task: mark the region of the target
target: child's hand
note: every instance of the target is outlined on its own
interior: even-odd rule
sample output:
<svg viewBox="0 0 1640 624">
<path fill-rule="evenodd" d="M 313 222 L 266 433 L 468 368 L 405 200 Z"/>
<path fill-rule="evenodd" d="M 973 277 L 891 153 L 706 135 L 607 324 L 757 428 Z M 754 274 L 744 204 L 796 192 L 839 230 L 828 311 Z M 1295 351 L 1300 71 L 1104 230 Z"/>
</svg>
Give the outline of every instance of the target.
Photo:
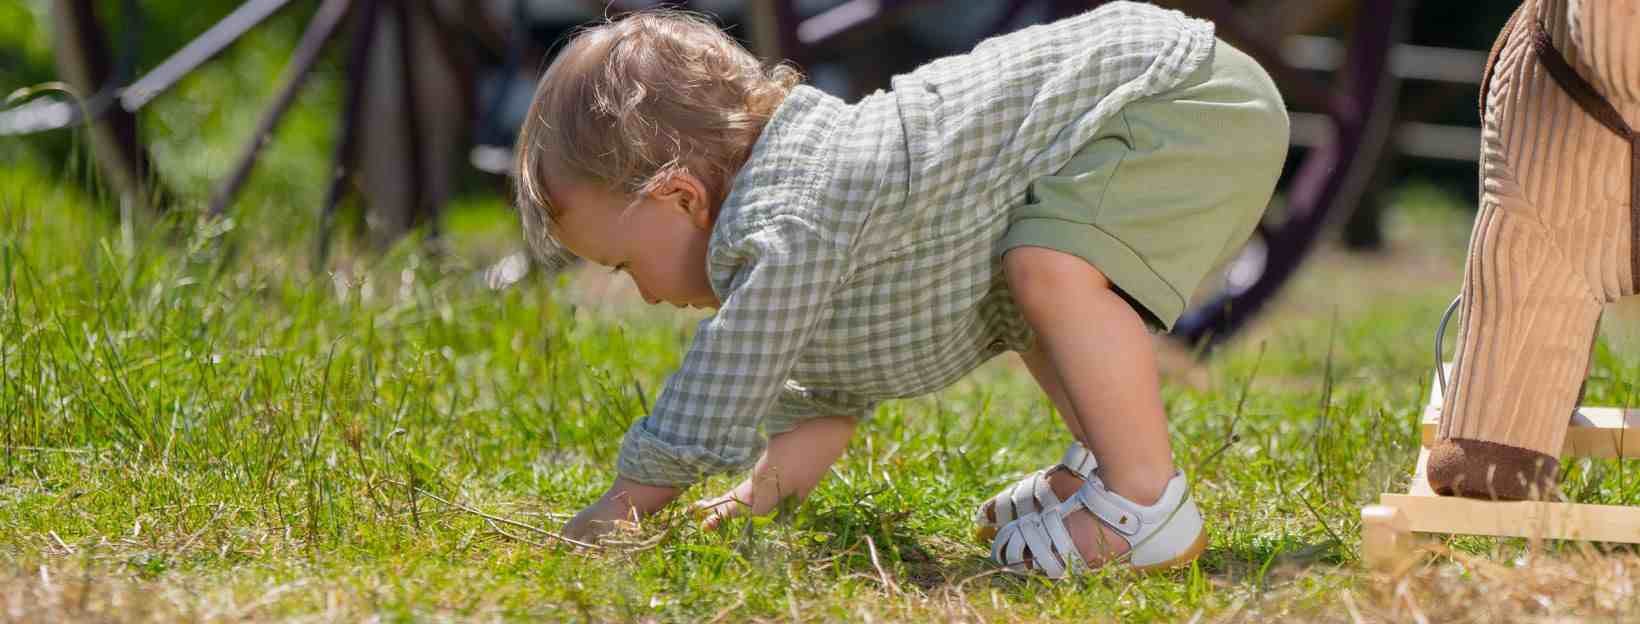
<svg viewBox="0 0 1640 624">
<path fill-rule="evenodd" d="M 794 496 L 805 497 L 819 482 L 829 468 L 844 452 L 855 428 L 855 419 L 848 417 L 823 417 L 804 421 L 793 430 L 771 436 L 767 449 L 749 477 L 725 494 L 695 503 L 691 509 L 703 515 L 702 526 L 709 530 L 720 526 L 723 521 L 744 514 L 763 515 L 775 510 L 783 499 Z"/>
<path fill-rule="evenodd" d="M 707 530 L 714 530 L 727 520 L 750 512 L 753 516 L 766 514 L 774 509 L 782 497 L 773 479 L 764 479 L 762 488 L 754 487 L 755 474 L 720 496 L 699 501 L 691 505 L 691 510 L 701 517 L 701 527 Z M 795 494 L 788 491 L 785 495 L 790 496 Z"/>
<path fill-rule="evenodd" d="M 563 535 L 572 539 L 590 541 L 610 531 L 621 521 L 633 522 L 660 509 L 677 497 L 682 490 L 675 488 L 646 485 L 618 477 L 607 492 L 596 502 L 574 516 L 562 529 Z"/>
<path fill-rule="evenodd" d="M 690 506 L 691 513 L 699 518 L 701 527 L 706 530 L 715 530 L 726 520 L 742 514 L 744 510 L 740 501 L 748 500 L 736 494 L 748 485 L 749 481 L 744 481 L 733 489 L 719 496 L 697 501 Z"/>
<path fill-rule="evenodd" d="M 561 532 L 564 537 L 585 542 L 593 542 L 600 536 L 614 529 L 617 522 L 633 519 L 629 514 L 630 508 L 623 509 L 624 505 L 619 505 L 607 500 L 601 499 L 578 513 L 563 526 Z"/>
</svg>

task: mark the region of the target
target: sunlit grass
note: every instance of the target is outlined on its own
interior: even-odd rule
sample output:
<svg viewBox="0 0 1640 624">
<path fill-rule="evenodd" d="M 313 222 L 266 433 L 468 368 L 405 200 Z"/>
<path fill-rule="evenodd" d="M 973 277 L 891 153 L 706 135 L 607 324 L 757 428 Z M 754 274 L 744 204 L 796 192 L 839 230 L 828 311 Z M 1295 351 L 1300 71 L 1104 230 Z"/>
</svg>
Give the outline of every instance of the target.
<svg viewBox="0 0 1640 624">
<path fill-rule="evenodd" d="M 1460 272 L 1468 212 L 1440 192 L 1413 184 L 1396 195 L 1390 255 L 1375 258 L 1323 252 L 1252 331 L 1196 370 L 1170 370 L 1164 390 L 1178 463 L 1190 473 L 1213 532 L 1208 553 L 1191 569 L 1144 577 L 1117 569 L 1062 583 L 995 573 L 969 522 L 973 506 L 1005 484 L 1058 458 L 1067 436 L 1021 368 L 1004 358 L 939 395 L 884 405 L 812 498 L 777 518 L 737 522 L 722 532 L 702 532 L 677 511 L 663 514 L 587 553 L 569 549 L 547 535 L 609 484 L 621 432 L 646 409 L 687 344 L 693 318 L 634 308 L 635 298 L 590 287 L 576 275 L 532 277 L 498 292 L 477 277 L 485 264 L 520 247 L 512 215 L 499 195 L 478 189 L 456 201 L 446 222 L 450 254 L 426 255 L 416 240 L 374 252 L 343 242 L 332 266 L 313 270 L 310 238 L 328 152 L 333 86 L 322 74 L 227 221 L 196 225 L 190 216 L 210 190 L 283 57 L 276 37 L 225 58 L 149 119 L 164 178 L 183 194 L 178 233 L 145 225 L 126 241 L 79 151 L 60 160 L 17 140 L 0 149 L 0 402 L 0 618 L 22 620 L 442 619 L 617 620 L 1237 620 L 1594 617 L 1621 619 L 1637 606 L 1631 583 L 1638 562 L 1629 550 L 1461 537 L 1441 542 L 1444 554 L 1396 577 L 1371 576 L 1357 561 L 1359 508 L 1403 487 L 1418 449 L 1415 422 L 1430 386 L 1430 335 Z M 1569 462 L 1567 491 L 1581 501 L 1640 505 L 1640 475 L 1631 463 Z M 1635 364 L 1602 345 L 1595 360 L 1588 403 L 1629 404 Z M 714 494 L 730 482 L 720 476 L 688 494 Z M 494 522 L 452 504 L 533 527 Z"/>
<path fill-rule="evenodd" d="M 1213 528 L 1213 545 L 1195 568 L 1144 578 L 1116 570 L 1063 584 L 993 574 L 983 546 L 970 541 L 972 506 L 1005 483 L 1055 458 L 1065 435 L 1019 367 L 1000 361 L 938 396 L 885 405 L 813 498 L 784 515 L 704 534 L 678 514 L 664 514 L 594 552 L 574 552 L 540 533 L 454 509 L 434 497 L 550 531 L 609 482 L 620 434 L 654 394 L 686 344 L 689 320 L 633 310 L 623 301 L 589 300 L 572 279 L 536 277 L 498 293 L 484 287 L 460 252 L 435 260 L 401 245 L 343 280 L 310 272 L 303 248 L 283 248 L 241 221 L 194 229 L 181 240 L 139 238 L 135 249 L 121 250 L 116 227 L 92 198 L 32 165 L 8 169 L 0 211 L 0 538 L 0 598 L 21 617 L 276 618 L 303 614 L 628 619 L 1158 618 L 1340 615 L 1346 591 L 1366 614 L 1394 615 L 1396 598 L 1356 562 L 1358 508 L 1403 484 L 1417 447 L 1413 423 L 1429 384 L 1427 336 L 1451 286 L 1435 280 L 1398 294 L 1330 304 L 1306 281 L 1254 332 L 1196 372 L 1175 374 L 1165 390 L 1179 463 L 1190 471 Z M 1572 465 L 1572 490 L 1592 502 L 1638 503 L 1634 476 L 1607 462 Z M 1632 371 L 1603 349 L 1590 400 L 1620 400 Z M 455 219 L 458 231 L 489 241 L 511 227 L 504 210 Z M 1466 538 L 1451 545 L 1506 564 L 1524 550 L 1521 542 Z M 1339 265 L 1388 262 L 1329 256 L 1315 270 L 1347 271 Z M 689 494 L 702 495 L 729 484 L 721 477 Z M 1435 573 L 1425 583 L 1464 583 Z"/>
</svg>

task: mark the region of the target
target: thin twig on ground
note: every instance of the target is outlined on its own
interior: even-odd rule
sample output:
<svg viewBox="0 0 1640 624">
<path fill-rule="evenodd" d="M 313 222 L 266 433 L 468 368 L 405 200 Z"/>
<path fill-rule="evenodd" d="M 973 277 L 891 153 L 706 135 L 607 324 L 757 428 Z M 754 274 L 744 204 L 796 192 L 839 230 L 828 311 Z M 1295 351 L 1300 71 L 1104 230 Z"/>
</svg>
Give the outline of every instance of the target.
<svg viewBox="0 0 1640 624">
<path fill-rule="evenodd" d="M 1238 401 L 1230 422 L 1227 427 L 1221 445 L 1198 462 L 1194 471 L 1198 479 L 1205 469 L 1218 459 L 1220 455 L 1229 450 L 1239 439 L 1236 429 L 1244 413 L 1244 407 L 1252 384 L 1260 369 L 1265 352 L 1266 343 L 1261 341 L 1259 345 L 1259 351 L 1251 371 L 1243 383 Z"/>
<path fill-rule="evenodd" d="M 708 623 L 712 624 L 723 621 L 728 615 L 745 604 L 745 598 L 742 594 L 736 601 L 718 612 Z"/>
<path fill-rule="evenodd" d="M 68 554 L 74 554 L 76 550 L 64 542 L 60 536 L 53 530 L 49 530 L 48 535 L 55 543 L 58 546 Z"/>
<path fill-rule="evenodd" d="M 531 540 L 509 532 L 501 528 L 499 524 L 494 520 L 489 518 L 485 518 L 486 523 L 497 533 L 512 540 L 540 548 L 546 548 L 545 544 Z"/>
<path fill-rule="evenodd" d="M 415 491 L 420 494 L 446 505 L 488 520 L 528 530 L 561 542 L 584 548 L 595 549 L 601 549 L 601 546 L 571 538 L 527 524 L 492 515 L 471 507 L 455 502 L 444 499 L 421 488 L 417 487 Z"/>
<path fill-rule="evenodd" d="M 7 451 L 37 452 L 46 453 L 87 454 L 93 453 L 92 449 L 55 447 L 23 446 L 8 446 L 0 447 Z"/>
<path fill-rule="evenodd" d="M 892 594 L 898 594 L 900 590 L 888 575 L 881 565 L 876 547 L 873 538 L 867 534 L 866 539 L 871 561 L 878 574 L 883 585 Z"/>
<path fill-rule="evenodd" d="M 192 534 L 176 549 L 178 553 L 184 553 L 190 547 L 220 518 L 224 511 L 229 506 L 219 504 L 211 516 L 197 531 Z"/>
</svg>

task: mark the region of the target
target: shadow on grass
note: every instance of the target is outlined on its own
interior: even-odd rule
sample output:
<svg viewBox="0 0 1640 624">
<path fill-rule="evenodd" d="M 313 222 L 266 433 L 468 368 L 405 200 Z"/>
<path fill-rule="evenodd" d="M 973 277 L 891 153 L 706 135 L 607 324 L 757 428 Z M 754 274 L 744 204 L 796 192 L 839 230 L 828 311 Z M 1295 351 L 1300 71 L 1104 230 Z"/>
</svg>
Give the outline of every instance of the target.
<svg viewBox="0 0 1640 624">
<path fill-rule="evenodd" d="M 869 494 L 848 503 L 808 509 L 794 515 L 786 514 L 767 524 L 784 527 L 791 532 L 784 535 L 766 533 L 743 543 L 762 543 L 767 549 L 769 540 L 783 541 L 795 547 L 791 554 L 810 561 L 824 561 L 836 567 L 837 577 L 857 576 L 874 579 L 879 583 L 914 586 L 927 593 L 985 586 L 1011 592 L 1027 592 L 1045 576 L 1006 572 L 990 559 L 987 545 L 974 542 L 970 536 L 953 540 L 948 532 L 929 531 L 910 522 L 912 514 L 906 510 L 878 512 Z M 1344 546 L 1331 538 L 1314 542 L 1285 538 L 1211 547 L 1202 557 L 1195 571 L 1188 567 L 1160 574 L 1137 573 L 1127 566 L 1090 572 L 1086 579 L 1092 582 L 1126 582 L 1143 576 L 1186 576 L 1195 574 L 1227 584 L 1265 586 L 1279 578 L 1286 578 L 1316 566 L 1332 567 L 1349 565 L 1352 559 Z"/>
<path fill-rule="evenodd" d="M 1349 565 L 1352 560 L 1344 546 L 1335 539 L 1328 538 L 1313 542 L 1285 538 L 1277 541 L 1262 541 L 1233 545 L 1227 548 L 1210 548 L 1200 560 L 1202 569 L 1211 577 L 1237 584 L 1251 584 L 1262 587 L 1270 581 L 1271 574 L 1279 571 L 1288 574 L 1318 566 L 1335 567 Z"/>
</svg>

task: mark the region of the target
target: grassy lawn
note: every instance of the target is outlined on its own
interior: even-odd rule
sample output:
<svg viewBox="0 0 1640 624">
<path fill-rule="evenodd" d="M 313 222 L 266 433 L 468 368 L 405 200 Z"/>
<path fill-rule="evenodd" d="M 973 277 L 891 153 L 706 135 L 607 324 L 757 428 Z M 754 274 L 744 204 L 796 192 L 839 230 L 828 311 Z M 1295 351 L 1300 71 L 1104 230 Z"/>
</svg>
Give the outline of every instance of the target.
<svg viewBox="0 0 1640 624">
<path fill-rule="evenodd" d="M 1413 183 L 1395 193 L 1389 254 L 1357 257 L 1326 249 L 1250 333 L 1201 366 L 1170 357 L 1164 388 L 1178 463 L 1190 473 L 1213 535 L 1209 551 L 1192 568 L 1144 577 L 1116 569 L 1061 583 L 995 572 L 969 521 L 974 506 L 1004 485 L 1056 459 L 1068 437 L 1020 365 L 1003 357 L 942 394 L 884 405 L 812 498 L 780 515 L 705 533 L 680 513 L 665 514 L 581 552 L 546 535 L 608 486 L 621 433 L 648 405 L 686 346 L 695 318 L 641 307 L 625 285 L 596 270 L 530 278 L 501 292 L 487 289 L 478 271 L 519 242 L 512 214 L 497 194 L 474 192 L 460 200 L 449 222 L 449 254 L 426 256 L 413 241 L 379 254 L 342 247 L 336 265 L 319 275 L 310 268 L 311 230 L 327 163 L 335 77 L 323 74 L 275 141 L 230 221 L 184 228 L 174 237 L 149 224 L 122 230 L 78 151 L 64 156 L 26 140 L 0 138 L 0 619 L 22 621 L 476 619 L 668 621 L 825 620 L 1520 620 L 1635 617 L 1640 563 L 1630 548 L 1457 537 L 1431 542 L 1418 564 L 1376 576 L 1358 562 L 1359 507 L 1404 486 L 1418 449 L 1414 424 L 1430 385 L 1430 333 L 1457 285 L 1470 213 L 1449 196 Z M 273 40 L 230 55 L 155 109 L 149 122 L 162 171 L 197 209 L 268 89 L 283 55 Z M 1577 461 L 1565 466 L 1567 494 L 1577 501 L 1640 505 L 1640 474 L 1632 463 Z M 1588 387 L 1588 404 L 1629 404 L 1638 367 L 1600 345 Z M 732 482 L 723 476 L 687 492 L 686 501 L 720 492 Z"/>
</svg>

